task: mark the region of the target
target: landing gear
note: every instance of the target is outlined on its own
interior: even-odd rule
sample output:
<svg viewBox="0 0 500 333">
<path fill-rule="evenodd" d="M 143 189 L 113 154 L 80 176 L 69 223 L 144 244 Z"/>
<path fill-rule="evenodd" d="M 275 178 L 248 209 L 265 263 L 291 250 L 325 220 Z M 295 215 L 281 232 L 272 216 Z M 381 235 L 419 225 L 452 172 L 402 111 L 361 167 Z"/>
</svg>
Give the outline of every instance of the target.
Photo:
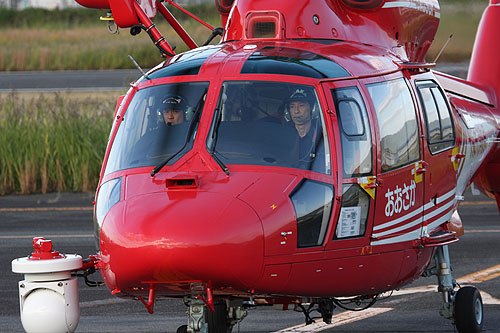
<svg viewBox="0 0 500 333">
<path fill-rule="evenodd" d="M 330 299 L 321 299 L 319 302 L 319 309 L 318 309 L 322 317 L 322 320 L 327 324 L 331 324 L 333 315 L 333 310 L 334 312 L 335 306 L 332 300 Z"/>
<path fill-rule="evenodd" d="M 187 330 L 187 325 L 183 325 L 179 327 L 178 327 L 176 331 L 176 333 L 185 333 L 189 332 Z"/>
<path fill-rule="evenodd" d="M 228 311 L 225 300 L 214 304 L 215 312 L 206 311 L 206 317 L 208 325 L 208 333 L 230 333 L 233 326 L 230 322 L 228 316 Z"/>
<path fill-rule="evenodd" d="M 470 286 L 460 288 L 451 273 L 450 261 L 448 247 L 445 245 L 437 248 L 436 252 L 434 256 L 435 265 L 427 270 L 424 274 L 424 276 L 436 275 L 438 279 L 438 290 L 442 295 L 443 304 L 440 313 L 445 319 L 450 319 L 459 333 L 480 332 L 483 324 L 483 307 L 481 295 L 477 288 Z M 459 288 L 456 292 L 455 289 L 458 286 Z"/>
<path fill-rule="evenodd" d="M 477 288 L 467 286 L 459 289 L 455 296 L 454 307 L 454 315 L 456 328 L 460 332 L 469 332 L 473 333 L 480 332 L 483 324 L 483 307 L 481 295 Z"/>
<path fill-rule="evenodd" d="M 331 324 L 333 313 L 335 306 L 332 299 L 328 298 L 321 298 L 316 305 L 316 303 L 310 303 L 306 309 L 302 304 L 297 305 L 301 312 L 302 311 L 305 316 L 305 322 L 307 326 L 315 322 L 315 319 L 319 319 L 319 317 L 311 317 L 311 312 L 315 311 L 319 312 L 323 321 L 327 324 Z"/>
<path fill-rule="evenodd" d="M 179 327 L 176 332 L 181 333 L 230 333 L 234 325 L 236 324 L 247 316 L 247 310 L 242 306 L 229 307 L 225 300 L 218 301 L 214 303 L 214 312 L 209 311 L 203 300 L 190 297 L 186 297 L 184 301 L 187 307 L 188 324 Z"/>
<path fill-rule="evenodd" d="M 188 305 L 187 313 L 188 319 L 187 332 L 192 333 L 190 332 L 195 332 L 208 333 L 208 325 L 206 321 L 206 308 L 205 304 L 202 300 L 194 298 L 184 302 Z"/>
</svg>

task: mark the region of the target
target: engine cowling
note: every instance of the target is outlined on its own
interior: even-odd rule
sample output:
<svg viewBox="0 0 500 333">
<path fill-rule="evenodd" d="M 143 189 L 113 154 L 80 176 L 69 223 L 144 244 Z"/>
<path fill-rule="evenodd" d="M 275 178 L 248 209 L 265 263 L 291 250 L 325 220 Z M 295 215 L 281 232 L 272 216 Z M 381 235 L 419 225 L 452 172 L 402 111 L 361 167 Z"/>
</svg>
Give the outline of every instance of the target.
<svg viewBox="0 0 500 333">
<path fill-rule="evenodd" d="M 392 1 L 382 0 L 339 0 L 305 1 L 300 3 L 288 1 L 242 0 L 234 2 L 230 13 L 226 20 L 227 11 L 219 9 L 223 23 L 227 21 L 223 41 L 250 39 L 334 39 L 374 45 L 390 49 L 395 53 L 401 56 L 402 60 L 422 63 L 433 40 L 439 24 L 440 8 L 437 0 Z M 217 0 L 218 8 L 230 3 L 231 1 Z"/>
</svg>

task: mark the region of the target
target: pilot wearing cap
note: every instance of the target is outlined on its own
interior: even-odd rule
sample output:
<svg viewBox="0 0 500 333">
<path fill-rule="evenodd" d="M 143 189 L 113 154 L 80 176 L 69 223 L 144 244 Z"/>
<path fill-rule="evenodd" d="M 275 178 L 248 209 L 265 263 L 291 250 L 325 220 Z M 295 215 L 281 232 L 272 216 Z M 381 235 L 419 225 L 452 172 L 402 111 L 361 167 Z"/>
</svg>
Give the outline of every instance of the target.
<svg viewBox="0 0 500 333">
<path fill-rule="evenodd" d="M 300 137 L 302 138 L 306 136 L 311 129 L 312 115 L 312 108 L 314 104 L 314 99 L 303 89 L 296 89 L 292 94 L 289 99 L 289 110 L 291 118 Z"/>
<path fill-rule="evenodd" d="M 186 101 L 183 97 L 175 95 L 171 95 L 166 97 L 163 101 L 162 113 L 165 124 L 170 125 L 177 125 L 185 122 L 185 112 L 187 109 L 188 105 Z"/>
<path fill-rule="evenodd" d="M 317 145 L 321 136 L 321 127 L 318 120 L 312 120 L 312 112 L 315 102 L 315 97 L 312 92 L 305 89 L 296 89 L 290 96 L 288 102 L 290 116 L 298 133 L 299 141 L 299 158 L 301 163 L 310 163 L 316 156 Z"/>
</svg>

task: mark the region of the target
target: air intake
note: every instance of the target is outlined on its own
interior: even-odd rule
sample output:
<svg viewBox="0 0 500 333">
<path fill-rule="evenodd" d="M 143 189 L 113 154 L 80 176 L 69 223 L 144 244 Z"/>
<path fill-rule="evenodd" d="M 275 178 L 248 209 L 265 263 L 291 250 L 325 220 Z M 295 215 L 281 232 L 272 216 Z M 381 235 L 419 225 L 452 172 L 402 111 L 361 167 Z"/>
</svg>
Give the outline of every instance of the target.
<svg viewBox="0 0 500 333">
<path fill-rule="evenodd" d="M 261 39 L 265 38 L 278 39 L 282 38 L 280 33 L 282 25 L 280 21 L 280 14 L 277 12 L 252 12 L 247 15 L 246 20 L 246 39 Z"/>
</svg>

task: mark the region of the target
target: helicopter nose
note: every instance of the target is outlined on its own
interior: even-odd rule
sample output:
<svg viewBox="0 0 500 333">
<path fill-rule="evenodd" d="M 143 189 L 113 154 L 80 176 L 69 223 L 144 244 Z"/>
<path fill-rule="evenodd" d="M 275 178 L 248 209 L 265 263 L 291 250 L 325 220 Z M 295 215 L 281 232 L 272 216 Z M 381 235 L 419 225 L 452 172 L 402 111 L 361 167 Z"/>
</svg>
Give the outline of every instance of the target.
<svg viewBox="0 0 500 333">
<path fill-rule="evenodd" d="M 219 193 L 202 192 L 198 193 L 179 193 L 172 195 L 162 192 L 143 195 L 129 199 L 117 208 L 121 212 L 115 211 L 107 216 L 101 228 L 100 245 L 102 260 L 101 273 L 109 288 L 124 291 L 138 285 L 138 281 L 154 281 L 167 283 L 171 281 L 205 281 L 217 285 L 248 289 L 260 279 L 263 269 L 264 244 L 262 224 L 254 210 L 241 200 Z"/>
</svg>

